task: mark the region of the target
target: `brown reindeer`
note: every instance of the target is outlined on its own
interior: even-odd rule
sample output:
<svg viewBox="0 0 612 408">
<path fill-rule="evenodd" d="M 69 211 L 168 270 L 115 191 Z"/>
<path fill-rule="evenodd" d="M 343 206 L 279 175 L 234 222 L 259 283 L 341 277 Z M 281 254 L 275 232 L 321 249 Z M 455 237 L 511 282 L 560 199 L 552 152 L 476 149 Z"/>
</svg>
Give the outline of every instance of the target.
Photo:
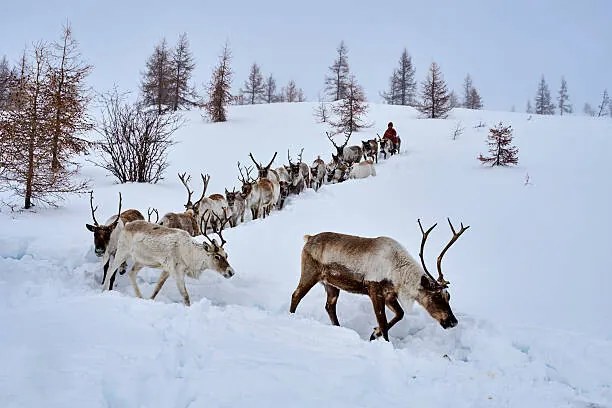
<svg viewBox="0 0 612 408">
<path fill-rule="evenodd" d="M 371 139 L 364 142 L 362 139 L 362 149 L 364 153 L 364 157 L 367 161 L 368 158 L 378 164 L 378 159 L 379 145 L 377 139 Z"/>
<path fill-rule="evenodd" d="M 191 176 L 184 173 L 182 174 L 177 174 L 181 182 L 186 189 L 188 194 L 187 202 L 184 206 L 186 210 L 182 213 L 178 213 L 170 212 L 165 214 L 157 224 L 170 228 L 176 228 L 181 229 L 189 233 L 192 237 L 200 234 L 200 231 L 194 209 L 194 205 L 191 200 L 193 192 L 190 188 L 188 184 L 191 178 Z"/>
<path fill-rule="evenodd" d="M 300 281 L 291 298 L 290 312 L 294 313 L 300 301 L 317 282 L 323 283 L 327 294 L 326 310 L 333 325 L 340 326 L 335 309 L 340 290 L 370 296 L 378 324 L 370 339 L 381 336 L 388 341 L 388 330 L 403 318 L 404 312 L 402 306 L 406 307 L 416 300 L 445 329 L 453 327 L 458 323 L 449 304 L 450 296 L 447 290 L 449 282 L 444 279 L 441 268 L 442 258 L 451 245 L 469 228 L 462 225 L 458 233 L 448 219 L 453 237 L 439 255 L 437 261 L 438 277 L 437 281 L 428 271 L 423 258 L 423 250 L 427 237 L 436 225 L 435 224 L 425 232 L 418 220 L 422 235 L 420 254 L 421 265 L 396 241 L 389 237 L 367 238 L 330 232 L 325 232 L 312 236 L 306 235 L 302 255 Z M 385 305 L 395 314 L 394 318 L 388 323 L 385 311 Z"/>
<path fill-rule="evenodd" d="M 94 224 L 86 224 L 86 228 L 94 234 L 94 247 L 96 256 L 103 258 L 103 282 L 106 277 L 111 258 L 115 256 L 117 241 L 118 231 L 123 228 L 125 224 L 137 220 L 144 220 L 143 216 L 138 210 L 130 209 L 121 212 L 122 198 L 119 192 L 119 208 L 118 212 L 119 216 L 114 215 L 108 219 L 104 225 L 100 225 L 95 218 L 95 212 L 99 206 L 93 207 L 93 191 L 90 191 L 90 203 L 91 213 Z M 122 264 L 120 270 L 120 274 L 124 274 L 126 265 Z M 110 289 L 112 289 L 114 282 L 114 276 L 110 283 Z"/>
<path fill-rule="evenodd" d="M 249 152 L 249 156 L 258 169 L 259 177 L 257 181 L 260 191 L 260 206 L 261 214 L 264 218 L 269 215 L 272 208 L 277 206 L 280 199 L 280 180 L 275 171 L 270 168 L 277 155 L 276 151 L 273 157 L 267 166 L 264 166 L 256 161 L 252 154 Z"/>
<path fill-rule="evenodd" d="M 341 146 L 336 145 L 330 133 L 326 132 L 328 138 L 336 149 L 338 157 L 349 164 L 355 163 L 360 161 L 363 156 L 363 149 L 359 146 L 352 146 L 346 147 L 350 139 L 352 133 L 348 134 L 344 142 Z"/>
</svg>

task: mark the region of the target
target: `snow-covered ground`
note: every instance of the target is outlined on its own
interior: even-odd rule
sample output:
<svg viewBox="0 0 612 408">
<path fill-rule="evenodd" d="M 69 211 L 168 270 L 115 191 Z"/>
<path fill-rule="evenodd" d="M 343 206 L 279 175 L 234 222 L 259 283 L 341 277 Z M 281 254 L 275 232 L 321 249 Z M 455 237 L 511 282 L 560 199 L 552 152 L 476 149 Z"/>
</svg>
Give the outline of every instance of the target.
<svg viewBox="0 0 612 408">
<path fill-rule="evenodd" d="M 523 407 L 612 407 L 612 297 L 608 296 L 612 272 L 608 258 L 611 246 L 612 162 L 612 121 L 581 117 L 530 117 L 517 113 L 455 110 L 449 120 L 423 120 L 412 109 L 373 104 L 368 120 L 375 126 L 353 136 L 353 143 L 373 137 L 392 119 L 402 139 L 403 154 L 378 164 L 377 177 L 325 187 L 318 192 L 307 191 L 267 219 L 245 223 L 224 233 L 229 260 L 238 274 L 227 280 L 212 272 L 187 283 L 193 306 L 185 307 L 173 281 L 169 279 L 156 301 L 135 299 L 126 276 L 117 278 L 118 291 L 100 293 L 100 260 L 94 256 L 91 234 L 83 226 L 91 220 L 88 196 L 69 198 L 61 208 L 14 213 L 2 206 L 0 214 L 0 407 L 153 407 L 314 406 Z M 303 234 L 332 231 L 369 236 L 390 235 L 416 255 L 421 237 L 416 220 L 429 224 L 438 222 L 425 250 L 430 265 L 451 235 L 445 217 L 472 226 L 445 256 L 445 277 L 451 281 L 452 308 L 461 323 L 446 332 L 417 305 L 391 332 L 391 343 L 367 341 L 375 322 L 368 297 L 341 293 L 337 308 L 342 328 L 332 327 L 324 309 L 324 289 L 315 287 L 303 300 L 294 316 L 288 313 L 290 297 L 298 281 Z M 175 175 L 184 171 L 191 173 L 197 196 L 201 191 L 199 172 L 211 174 L 208 194 L 238 185 L 236 162 L 249 163 L 248 152 L 264 163 L 278 150 L 277 165 L 286 161 L 288 147 L 295 157 L 304 146 L 304 158 L 311 162 L 320 153 L 327 161 L 333 148 L 312 116 L 313 103 L 231 107 L 228 124 L 203 123 L 198 112 L 187 113 L 188 124 L 178 132 L 166 180 L 156 185 L 118 185 L 100 169 L 86 164 L 83 174 L 92 179 L 100 222 L 116 211 L 118 192 L 122 192 L 124 208 L 158 208 L 160 213 L 182 210 L 187 194 Z M 500 120 L 513 126 L 520 164 L 512 168 L 482 168 L 475 156 L 486 151 L 487 128 L 474 128 L 480 121 L 491 127 Z M 144 295 L 150 294 L 160 271 L 148 269 L 139 274 Z M 456 141 L 451 136 L 458 121 L 466 130 Z"/>
</svg>

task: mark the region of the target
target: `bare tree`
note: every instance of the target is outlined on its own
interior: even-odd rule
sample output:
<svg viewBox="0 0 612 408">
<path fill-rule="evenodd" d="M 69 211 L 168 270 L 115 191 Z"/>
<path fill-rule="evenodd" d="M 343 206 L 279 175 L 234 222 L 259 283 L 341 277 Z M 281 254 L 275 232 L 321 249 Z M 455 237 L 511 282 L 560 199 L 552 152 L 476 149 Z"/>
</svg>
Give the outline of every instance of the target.
<svg viewBox="0 0 612 408">
<path fill-rule="evenodd" d="M 170 63 L 171 71 L 169 81 L 169 97 L 172 110 L 176 111 L 181 108 L 196 106 L 198 97 L 194 86 L 190 83 L 195 64 L 193 57 L 189 48 L 189 44 L 186 32 L 180 35 L 176 48 L 172 52 Z"/>
<path fill-rule="evenodd" d="M 146 70 L 142 75 L 141 89 L 142 101 L 145 106 L 156 106 L 158 113 L 161 114 L 164 110 L 168 109 L 172 106 L 171 89 L 173 74 L 170 51 L 165 38 L 155 47 L 153 54 L 149 58 L 146 64 Z"/>
<path fill-rule="evenodd" d="M 585 103 L 583 109 L 583 113 L 589 116 L 595 117 L 595 112 L 591 105 L 589 103 Z"/>
<path fill-rule="evenodd" d="M 526 113 L 532 114 L 533 112 L 534 114 L 533 108 L 531 104 L 531 102 L 532 101 L 528 100 L 526 106 Z"/>
<path fill-rule="evenodd" d="M 318 105 L 314 108 L 314 112 L 313 113 L 318 123 L 327 123 L 330 117 L 330 111 L 328 103 L 323 100 L 320 94 L 319 93 L 318 101 Z"/>
<path fill-rule="evenodd" d="M 276 102 L 278 98 L 276 92 L 276 82 L 272 74 L 270 74 L 265 81 L 265 102 L 267 103 L 271 103 Z"/>
<path fill-rule="evenodd" d="M 399 61 L 399 66 L 393 72 L 389 82 L 389 90 L 381 94 L 386 103 L 396 105 L 407 105 L 414 106 L 415 104 L 416 83 L 414 78 L 415 74 L 415 69 L 412 63 L 412 60 L 405 47 Z"/>
<path fill-rule="evenodd" d="M 231 54 L 229 46 L 226 42 L 222 54 L 219 58 L 219 62 L 213 72 L 211 80 L 208 86 L 208 92 L 209 100 L 204 106 L 212 122 L 223 122 L 227 120 L 226 115 L 226 106 L 232 101 L 231 88 L 232 76 L 233 74 L 230 66 L 231 58 Z"/>
<path fill-rule="evenodd" d="M 52 101 L 51 139 L 51 167 L 54 172 L 60 171 L 61 162 L 67 162 L 70 156 L 83 153 L 88 149 L 89 142 L 78 136 L 93 128 L 93 124 L 87 116 L 87 107 L 91 99 L 90 91 L 84 82 L 92 70 L 92 66 L 84 63 L 78 50 L 78 44 L 72 35 L 72 28 L 68 25 L 63 28 L 62 39 L 53 45 L 53 51 L 50 56 L 50 68 L 47 73 Z"/>
<path fill-rule="evenodd" d="M 173 112 L 160 113 L 156 110 L 144 107 L 139 103 L 127 103 L 124 97 L 116 89 L 102 96 L 102 105 L 101 120 L 96 130 L 101 136 L 101 140 L 96 144 L 102 153 L 102 162 L 93 162 L 98 166 L 104 168 L 117 178 L 120 183 L 131 182 L 139 182 L 156 183 L 163 178 L 163 174 L 168 165 L 167 160 L 168 149 L 174 144 L 171 135 L 183 124 L 179 116 Z"/>
<path fill-rule="evenodd" d="M 461 105 L 459 102 L 459 100 L 455 92 L 454 91 L 450 91 L 449 96 L 449 105 L 451 109 L 453 109 L 457 107 L 460 107 Z"/>
<path fill-rule="evenodd" d="M 465 79 L 463 88 L 464 96 L 463 107 L 470 109 L 482 109 L 483 105 L 482 103 L 482 99 L 477 90 L 474 86 L 470 75 L 468 73 Z"/>
<path fill-rule="evenodd" d="M 453 132 L 452 140 L 456 140 L 458 137 L 462 135 L 465 129 L 465 127 L 463 127 L 461 121 L 457 122 L 456 126 Z"/>
<path fill-rule="evenodd" d="M 297 87 L 295 81 L 290 80 L 287 86 L 282 89 L 283 101 L 288 102 L 301 102 L 305 101 L 304 94 L 302 89 Z"/>
<path fill-rule="evenodd" d="M 0 186 L 16 195 L 24 198 L 24 208 L 30 209 L 36 201 L 54 206 L 67 193 L 83 192 L 87 187 L 87 182 L 74 180 L 79 167 L 63 162 L 58 171 L 52 171 L 50 148 L 53 136 L 53 121 L 55 112 L 52 89 L 49 82 L 49 50 L 47 45 L 41 42 L 34 45 L 33 58 L 31 62 L 24 51 L 17 76 L 11 85 L 11 100 L 8 110 L 3 111 L 0 117 L 0 174 Z"/>
<path fill-rule="evenodd" d="M 245 82 L 241 92 L 245 97 L 246 102 L 250 104 L 254 104 L 262 102 L 264 100 L 266 93 L 266 85 L 260 68 L 257 63 L 253 63 L 250 69 L 248 78 Z"/>
<path fill-rule="evenodd" d="M 600 104 L 598 107 L 599 110 L 597 115 L 598 117 L 607 116 L 609 112 L 608 113 L 610 106 L 610 101 L 607 89 L 604 89 L 602 96 L 602 100 Z"/>
<path fill-rule="evenodd" d="M 343 40 L 337 48 L 337 57 L 333 64 L 329 68 L 330 73 L 325 78 L 326 91 L 333 101 L 336 101 L 344 98 L 347 90 L 349 79 L 348 50 Z"/>
<path fill-rule="evenodd" d="M 488 137 L 489 152 L 490 156 L 479 155 L 478 159 L 484 164 L 491 164 L 491 166 L 505 166 L 518 163 L 518 149 L 514 146 L 511 145 L 512 141 L 512 131 L 511 126 L 505 126 L 500 122 L 495 128 L 491 128 Z"/>
<path fill-rule="evenodd" d="M 543 75 L 542 76 L 538 88 L 535 100 L 535 114 L 554 115 L 554 104 L 553 104 L 548 86 Z"/>
<path fill-rule="evenodd" d="M 370 126 L 363 122 L 363 118 L 367 113 L 369 107 L 362 87 L 356 82 L 355 78 L 352 74 L 348 80 L 345 97 L 340 101 L 331 107 L 335 119 L 327 121 L 334 127 L 334 133 L 340 133 L 349 134 L 362 128 Z"/>
<path fill-rule="evenodd" d="M 427 118 L 446 118 L 448 113 L 452 108 L 450 105 L 450 95 L 448 91 L 439 67 L 434 61 L 430 66 L 427 78 L 422 84 L 421 98 L 422 98 L 420 105 L 418 107 L 419 111 L 424 114 Z"/>
<path fill-rule="evenodd" d="M 10 84 L 13 77 L 13 72 L 5 55 L 0 60 L 0 110 L 5 109 L 8 105 L 10 93 Z"/>
<path fill-rule="evenodd" d="M 566 81 L 562 76 L 561 81 L 561 87 L 559 91 L 558 102 L 558 106 L 560 115 L 563 115 L 565 113 L 572 113 L 572 106 L 569 102 L 569 98 Z"/>
</svg>

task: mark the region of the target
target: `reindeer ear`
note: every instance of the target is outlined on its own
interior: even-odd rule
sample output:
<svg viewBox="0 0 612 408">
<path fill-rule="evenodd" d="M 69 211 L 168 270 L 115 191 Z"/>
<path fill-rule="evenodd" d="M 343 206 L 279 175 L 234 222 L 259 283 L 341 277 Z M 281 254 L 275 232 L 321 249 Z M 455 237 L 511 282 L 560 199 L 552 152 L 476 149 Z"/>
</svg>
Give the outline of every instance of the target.
<svg viewBox="0 0 612 408">
<path fill-rule="evenodd" d="M 95 232 L 95 226 L 94 226 L 90 224 L 86 224 L 86 227 L 89 231 L 94 232 Z"/>
<path fill-rule="evenodd" d="M 211 245 L 209 245 L 205 242 L 202 243 L 204 249 L 208 252 L 211 252 L 212 250 L 210 246 Z"/>
</svg>

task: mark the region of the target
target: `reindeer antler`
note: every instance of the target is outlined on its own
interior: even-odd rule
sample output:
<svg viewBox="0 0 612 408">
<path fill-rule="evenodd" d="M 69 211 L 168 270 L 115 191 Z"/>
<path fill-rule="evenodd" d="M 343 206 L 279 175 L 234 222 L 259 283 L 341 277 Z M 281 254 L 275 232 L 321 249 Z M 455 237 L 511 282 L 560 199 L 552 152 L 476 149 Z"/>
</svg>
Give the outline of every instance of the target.
<svg viewBox="0 0 612 408">
<path fill-rule="evenodd" d="M 201 196 L 199 200 L 197 201 L 200 202 L 205 196 L 205 195 L 208 185 L 210 179 L 210 175 L 206 174 L 207 175 L 203 175 L 201 172 L 201 176 L 203 183 L 203 191 Z"/>
<path fill-rule="evenodd" d="M 209 209 L 206 209 L 200 221 L 200 228 L 203 235 L 209 242 L 212 245 L 217 248 L 224 246 L 226 242 L 222 235 L 222 231 L 225 224 L 230 220 L 226 215 L 223 222 L 219 216 Z M 219 237 L 221 241 L 220 247 L 213 238 L 212 240 L 207 234 L 208 223 L 213 215 L 217 218 L 220 224 L 218 227 L 211 226 L 213 230 Z M 205 216 L 209 213 L 208 217 Z M 204 225 L 201 223 L 204 222 Z"/>
<path fill-rule="evenodd" d="M 420 221 L 420 219 L 418 219 L 418 223 L 421 231 L 422 233 L 422 240 L 421 242 L 419 256 L 424 270 L 428 277 L 434 282 L 436 281 L 434 277 L 428 272 L 424 259 L 423 254 L 424 246 L 429 234 L 437 225 L 437 223 L 432 226 L 426 231 L 425 232 Z"/>
<path fill-rule="evenodd" d="M 343 143 L 342 148 L 346 147 L 346 145 L 347 145 L 352 134 L 352 131 L 351 131 L 347 134 L 344 144 Z"/>
<path fill-rule="evenodd" d="M 257 162 L 254 158 L 252 154 L 253 153 L 249 153 L 249 156 L 256 166 L 258 170 L 261 169 L 261 165 L 258 163 Z"/>
<path fill-rule="evenodd" d="M 287 153 L 287 154 L 289 165 L 292 165 L 292 162 L 290 156 L 290 151 L 288 148 Z"/>
<path fill-rule="evenodd" d="M 271 160 L 267 166 L 264 168 L 268 169 L 270 168 L 275 159 L 277 155 L 277 152 L 275 152 Z"/>
<path fill-rule="evenodd" d="M 298 156 L 300 165 L 302 163 L 302 159 L 304 148 L 302 148 L 299 155 Z"/>
<path fill-rule="evenodd" d="M 178 176 L 181 182 L 185 187 L 187 189 L 188 195 L 188 199 L 186 205 L 185 203 L 185 208 L 189 209 L 193 207 L 193 203 L 191 201 L 193 191 L 189 189 L 188 182 L 190 181 L 191 177 L 190 175 L 185 178 L 186 174 L 186 172 L 182 173 L 184 174 L 178 174 Z"/>
<path fill-rule="evenodd" d="M 151 222 L 151 217 L 154 212 L 156 215 L 156 221 L 153 223 L 157 223 L 159 220 L 159 214 L 157 209 L 149 207 L 147 212 L 148 216 L 147 221 L 150 222 Z"/>
<path fill-rule="evenodd" d="M 339 148 L 338 147 L 335 143 L 333 139 L 331 134 L 328 132 L 326 132 L 327 137 L 331 142 L 335 148 Z"/>
<path fill-rule="evenodd" d="M 243 184 L 247 184 L 247 182 L 242 172 L 242 169 L 239 161 L 238 160 L 237 165 L 240 175 L 238 178 L 238 180 L 242 182 Z"/>
<path fill-rule="evenodd" d="M 461 229 L 457 233 L 449 218 L 447 218 L 450 227 L 453 234 L 453 236 L 449 242 L 444 248 L 440 254 L 437 259 L 437 269 L 439 276 L 437 281 L 444 287 L 447 287 L 450 282 L 446 281 L 443 276 L 441 268 L 441 262 L 443 257 L 446 252 L 454 243 L 470 226 L 464 227 L 463 223 L 461 223 Z"/>
<path fill-rule="evenodd" d="M 117 225 L 119 220 L 120 220 L 121 211 L 122 203 L 122 196 L 120 191 L 119 193 L 119 206 L 118 210 L 117 217 L 113 223 L 112 225 L 115 226 Z"/>
<path fill-rule="evenodd" d="M 95 226 L 99 226 L 99 224 L 97 221 L 95 217 L 95 211 L 96 211 L 98 207 L 97 205 L 94 209 L 93 204 L 93 190 L 91 190 L 90 193 L 90 205 L 92 216 L 94 223 Z"/>
</svg>

